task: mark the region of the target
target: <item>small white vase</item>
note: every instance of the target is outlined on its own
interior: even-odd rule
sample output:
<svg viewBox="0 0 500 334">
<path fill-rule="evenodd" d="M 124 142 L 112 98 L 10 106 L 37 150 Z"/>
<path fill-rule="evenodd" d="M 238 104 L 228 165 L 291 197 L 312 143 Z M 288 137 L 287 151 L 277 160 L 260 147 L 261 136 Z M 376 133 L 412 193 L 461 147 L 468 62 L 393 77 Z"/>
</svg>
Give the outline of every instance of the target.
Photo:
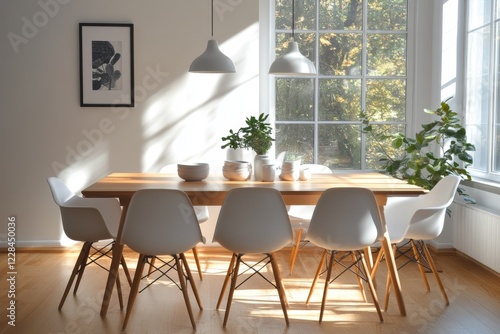
<svg viewBox="0 0 500 334">
<path fill-rule="evenodd" d="M 273 159 L 267 155 L 256 155 L 254 159 L 253 169 L 254 171 L 254 180 L 258 181 L 262 181 L 263 179 L 263 166 L 266 165 L 270 165 L 274 164 L 274 159 Z"/>
</svg>

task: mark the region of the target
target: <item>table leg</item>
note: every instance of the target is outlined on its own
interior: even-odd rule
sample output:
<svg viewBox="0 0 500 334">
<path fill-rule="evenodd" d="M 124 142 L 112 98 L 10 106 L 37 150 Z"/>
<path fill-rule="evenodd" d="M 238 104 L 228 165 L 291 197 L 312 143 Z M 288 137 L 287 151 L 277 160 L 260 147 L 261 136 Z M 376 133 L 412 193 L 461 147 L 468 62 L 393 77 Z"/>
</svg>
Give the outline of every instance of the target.
<svg viewBox="0 0 500 334">
<path fill-rule="evenodd" d="M 122 210 L 122 214 L 120 219 L 120 223 L 117 235 L 115 244 L 113 248 L 111 265 L 109 269 L 109 272 L 100 313 L 104 317 L 107 313 L 107 312 L 115 282 L 117 277 L 120 263 L 123 252 L 123 244 L 121 243 L 121 239 L 126 213 L 129 205 L 123 205 Z"/>
<path fill-rule="evenodd" d="M 382 224 L 385 230 L 384 234 L 384 238 L 382 242 L 382 246 L 385 256 L 385 261 L 387 265 L 388 269 L 388 274 L 390 275 L 399 309 L 402 316 L 406 316 L 406 311 L 401 289 L 401 286 L 398 273 L 393 250 L 391 246 L 391 243 L 388 232 L 386 228 L 385 216 L 384 213 L 383 206 L 379 207 Z"/>
</svg>

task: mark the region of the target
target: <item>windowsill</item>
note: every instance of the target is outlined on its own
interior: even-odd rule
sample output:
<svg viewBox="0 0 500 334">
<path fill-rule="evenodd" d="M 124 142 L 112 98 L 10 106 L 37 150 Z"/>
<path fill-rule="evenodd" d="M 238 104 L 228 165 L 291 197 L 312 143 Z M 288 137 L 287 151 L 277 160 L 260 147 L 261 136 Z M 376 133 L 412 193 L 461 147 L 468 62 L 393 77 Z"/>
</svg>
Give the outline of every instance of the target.
<svg viewBox="0 0 500 334">
<path fill-rule="evenodd" d="M 462 184 L 465 186 L 476 189 L 500 195 L 500 184 L 488 180 L 475 177 L 470 181 L 466 180 L 462 181 Z"/>
</svg>

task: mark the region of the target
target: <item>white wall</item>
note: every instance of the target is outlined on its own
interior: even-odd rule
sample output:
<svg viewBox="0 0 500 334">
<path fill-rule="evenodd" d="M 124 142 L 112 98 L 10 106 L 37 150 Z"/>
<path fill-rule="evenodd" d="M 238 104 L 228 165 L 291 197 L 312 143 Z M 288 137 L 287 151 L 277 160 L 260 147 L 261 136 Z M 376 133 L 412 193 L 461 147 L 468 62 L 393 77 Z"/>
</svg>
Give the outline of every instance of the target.
<svg viewBox="0 0 500 334">
<path fill-rule="evenodd" d="M 190 74 L 187 70 L 192 60 L 203 52 L 210 35 L 210 0 L 161 1 L 109 0 L 42 0 L 37 1 L 1 1 L 0 6 L 0 66 L 2 75 L 0 94 L 0 150 L 1 154 L 0 219 L 6 223 L 9 216 L 16 215 L 18 246 L 59 245 L 62 235 L 59 212 L 52 199 L 46 181 L 47 176 L 60 176 L 75 192 L 113 171 L 158 171 L 162 165 L 182 161 L 203 161 L 221 165 L 224 156 L 220 138 L 231 128 L 240 128 L 246 116 L 259 114 L 259 2 L 251 0 L 216 0 L 214 32 L 222 51 L 235 61 L 237 74 Z M 79 103 L 79 79 L 78 26 L 79 22 L 100 23 L 133 23 L 135 30 L 135 79 L 137 95 L 135 108 L 80 108 Z M 105 119 L 113 125 L 105 133 L 100 125 Z M 1 223 L 0 240 L 5 242 L 6 224 Z M 14 34 L 21 44 L 11 43 L 8 37 Z"/>
</svg>

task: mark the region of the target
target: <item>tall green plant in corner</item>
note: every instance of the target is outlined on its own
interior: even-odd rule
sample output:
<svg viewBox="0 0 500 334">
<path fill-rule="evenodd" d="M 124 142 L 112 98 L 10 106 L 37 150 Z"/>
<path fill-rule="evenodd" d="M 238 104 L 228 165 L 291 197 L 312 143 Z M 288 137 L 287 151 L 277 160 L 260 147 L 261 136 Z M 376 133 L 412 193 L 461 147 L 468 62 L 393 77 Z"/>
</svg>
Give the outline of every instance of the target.
<svg viewBox="0 0 500 334">
<path fill-rule="evenodd" d="M 449 99 L 443 101 L 437 110 L 424 110 L 427 114 L 436 115 L 438 119 L 430 123 L 422 125 L 422 130 L 416 134 L 414 139 L 400 133 L 392 133 L 388 134 L 374 131 L 369 115 L 363 112 L 360 115 L 363 125 L 363 132 L 371 135 L 379 146 L 382 153 L 380 161 L 385 172 L 395 177 L 430 190 L 445 176 L 452 174 L 459 176 L 463 179 L 472 180 L 467 168 L 472 164 L 474 158 L 467 152 L 476 150 L 474 145 L 467 142 L 466 131 L 462 125 L 456 112 L 452 111 L 448 103 Z M 400 158 L 390 156 L 384 148 L 383 142 L 390 140 L 392 147 L 403 152 Z M 463 197 L 466 202 L 475 203 L 475 201 L 467 195 L 464 189 L 459 187 L 457 191 Z M 439 154 L 434 154 L 431 149 L 434 142 L 439 149 Z"/>
</svg>

